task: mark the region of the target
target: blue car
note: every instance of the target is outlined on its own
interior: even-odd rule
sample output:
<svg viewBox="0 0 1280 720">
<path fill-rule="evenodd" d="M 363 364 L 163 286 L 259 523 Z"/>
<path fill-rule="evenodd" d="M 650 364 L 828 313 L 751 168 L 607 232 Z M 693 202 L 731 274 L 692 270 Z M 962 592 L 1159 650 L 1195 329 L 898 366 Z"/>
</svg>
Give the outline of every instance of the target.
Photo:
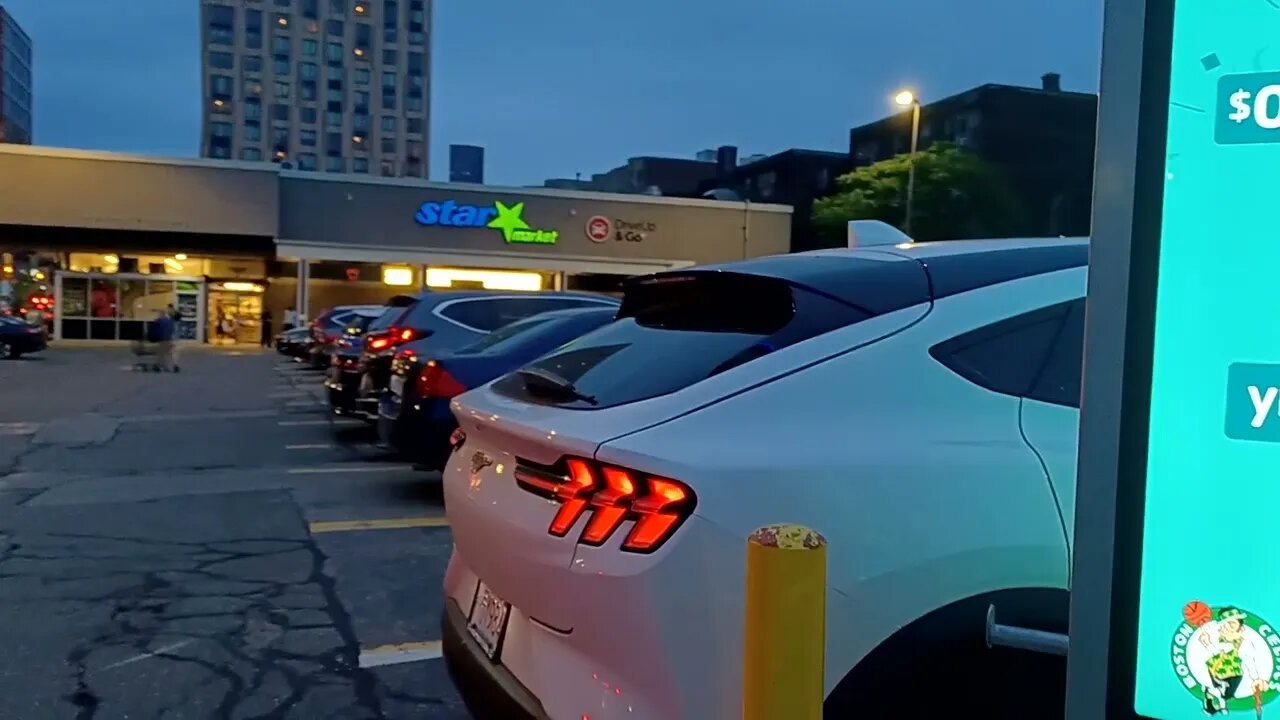
<svg viewBox="0 0 1280 720">
<path fill-rule="evenodd" d="M 452 397 L 514 370 L 566 343 L 613 321 L 617 312 L 617 306 L 544 312 L 509 324 L 460 349 L 433 353 L 420 352 L 412 343 L 400 349 L 393 360 L 390 381 L 379 408 L 378 427 L 381 440 L 420 465 L 421 469 L 438 470 L 444 466 L 450 451 L 449 437 L 457 426 L 449 408 Z"/>
<path fill-rule="evenodd" d="M 16 359 L 22 355 L 41 351 L 46 348 L 47 342 L 44 329 L 37 325 L 33 325 L 15 317 L 7 316 L 0 316 L 0 359 Z"/>
</svg>

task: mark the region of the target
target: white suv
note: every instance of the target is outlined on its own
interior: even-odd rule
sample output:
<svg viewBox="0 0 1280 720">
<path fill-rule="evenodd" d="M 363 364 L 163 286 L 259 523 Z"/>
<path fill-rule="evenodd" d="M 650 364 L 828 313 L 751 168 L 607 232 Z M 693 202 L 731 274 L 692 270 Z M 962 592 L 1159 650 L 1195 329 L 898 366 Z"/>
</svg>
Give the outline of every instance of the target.
<svg viewBox="0 0 1280 720">
<path fill-rule="evenodd" d="M 456 547 L 445 579 L 444 649 L 454 680 L 477 718 L 711 720 L 740 718 L 745 539 L 756 527 L 779 522 L 805 523 L 829 539 L 825 684 L 827 717 L 1038 717 L 1061 716 L 1065 662 L 1060 658 L 985 647 L 985 611 L 994 603 L 1002 622 L 1065 633 L 1088 247 L 1084 239 L 956 242 L 778 256 L 641 277 L 629 285 L 617 321 L 572 342 L 529 366 L 459 397 L 452 407 L 460 425 L 443 487 Z"/>
</svg>

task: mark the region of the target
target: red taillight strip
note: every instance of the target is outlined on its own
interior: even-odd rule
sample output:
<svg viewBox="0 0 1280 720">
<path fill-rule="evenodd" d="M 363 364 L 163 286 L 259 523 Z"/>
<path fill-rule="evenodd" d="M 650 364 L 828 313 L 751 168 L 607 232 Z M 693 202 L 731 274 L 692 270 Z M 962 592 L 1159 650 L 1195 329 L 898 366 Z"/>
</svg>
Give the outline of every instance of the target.
<svg viewBox="0 0 1280 720">
<path fill-rule="evenodd" d="M 549 528 L 550 535 L 564 537 L 585 513 L 591 513 L 578 542 L 592 546 L 603 545 L 627 519 L 636 521 L 621 545 L 623 551 L 647 554 L 659 548 L 691 513 L 696 500 L 692 492 L 684 483 L 664 478 L 639 475 L 633 471 L 613 466 L 597 466 L 592 462 L 576 458 L 565 460 L 566 474 L 524 462 L 515 469 L 514 475 L 519 485 L 526 490 L 561 503 Z"/>
</svg>

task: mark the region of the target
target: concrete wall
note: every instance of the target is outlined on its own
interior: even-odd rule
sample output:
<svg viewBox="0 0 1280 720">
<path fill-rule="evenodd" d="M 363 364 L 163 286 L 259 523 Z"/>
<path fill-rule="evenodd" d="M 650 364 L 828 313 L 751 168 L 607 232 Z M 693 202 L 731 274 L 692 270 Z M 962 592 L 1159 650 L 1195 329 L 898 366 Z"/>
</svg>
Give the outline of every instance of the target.
<svg viewBox="0 0 1280 720">
<path fill-rule="evenodd" d="M 192 232 L 211 234 L 275 236 L 278 213 L 277 173 L 269 165 L 263 169 L 247 164 L 171 160 L 111 154 L 6 146 L 0 148 L 0 224 L 103 229 Z"/>
</svg>

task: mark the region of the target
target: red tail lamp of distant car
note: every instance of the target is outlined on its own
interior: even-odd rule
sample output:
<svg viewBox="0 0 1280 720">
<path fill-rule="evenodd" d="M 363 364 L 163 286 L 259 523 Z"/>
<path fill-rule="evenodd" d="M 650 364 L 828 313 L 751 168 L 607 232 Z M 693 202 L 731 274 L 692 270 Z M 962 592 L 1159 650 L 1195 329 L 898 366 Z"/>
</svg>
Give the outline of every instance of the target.
<svg viewBox="0 0 1280 720">
<path fill-rule="evenodd" d="M 565 462 L 567 474 L 543 471 L 522 465 L 515 470 L 515 478 L 522 488 L 561 503 L 549 527 L 550 534 L 564 537 L 585 513 L 589 516 L 579 542 L 591 546 L 603 545 L 627 521 L 635 522 L 621 545 L 623 551 L 649 553 L 659 548 L 691 513 L 695 503 L 694 493 L 683 482 L 647 475 L 630 470 L 572 457 Z"/>
<path fill-rule="evenodd" d="M 379 351 L 398 346 L 411 341 L 417 339 L 418 334 L 413 328 L 392 328 L 382 333 L 370 337 L 367 343 L 368 347 L 372 350 Z"/>
<path fill-rule="evenodd" d="M 426 398 L 452 398 L 464 392 L 468 389 L 445 369 L 438 361 L 428 360 L 421 369 L 417 381 L 417 389 L 419 396 Z"/>
</svg>

